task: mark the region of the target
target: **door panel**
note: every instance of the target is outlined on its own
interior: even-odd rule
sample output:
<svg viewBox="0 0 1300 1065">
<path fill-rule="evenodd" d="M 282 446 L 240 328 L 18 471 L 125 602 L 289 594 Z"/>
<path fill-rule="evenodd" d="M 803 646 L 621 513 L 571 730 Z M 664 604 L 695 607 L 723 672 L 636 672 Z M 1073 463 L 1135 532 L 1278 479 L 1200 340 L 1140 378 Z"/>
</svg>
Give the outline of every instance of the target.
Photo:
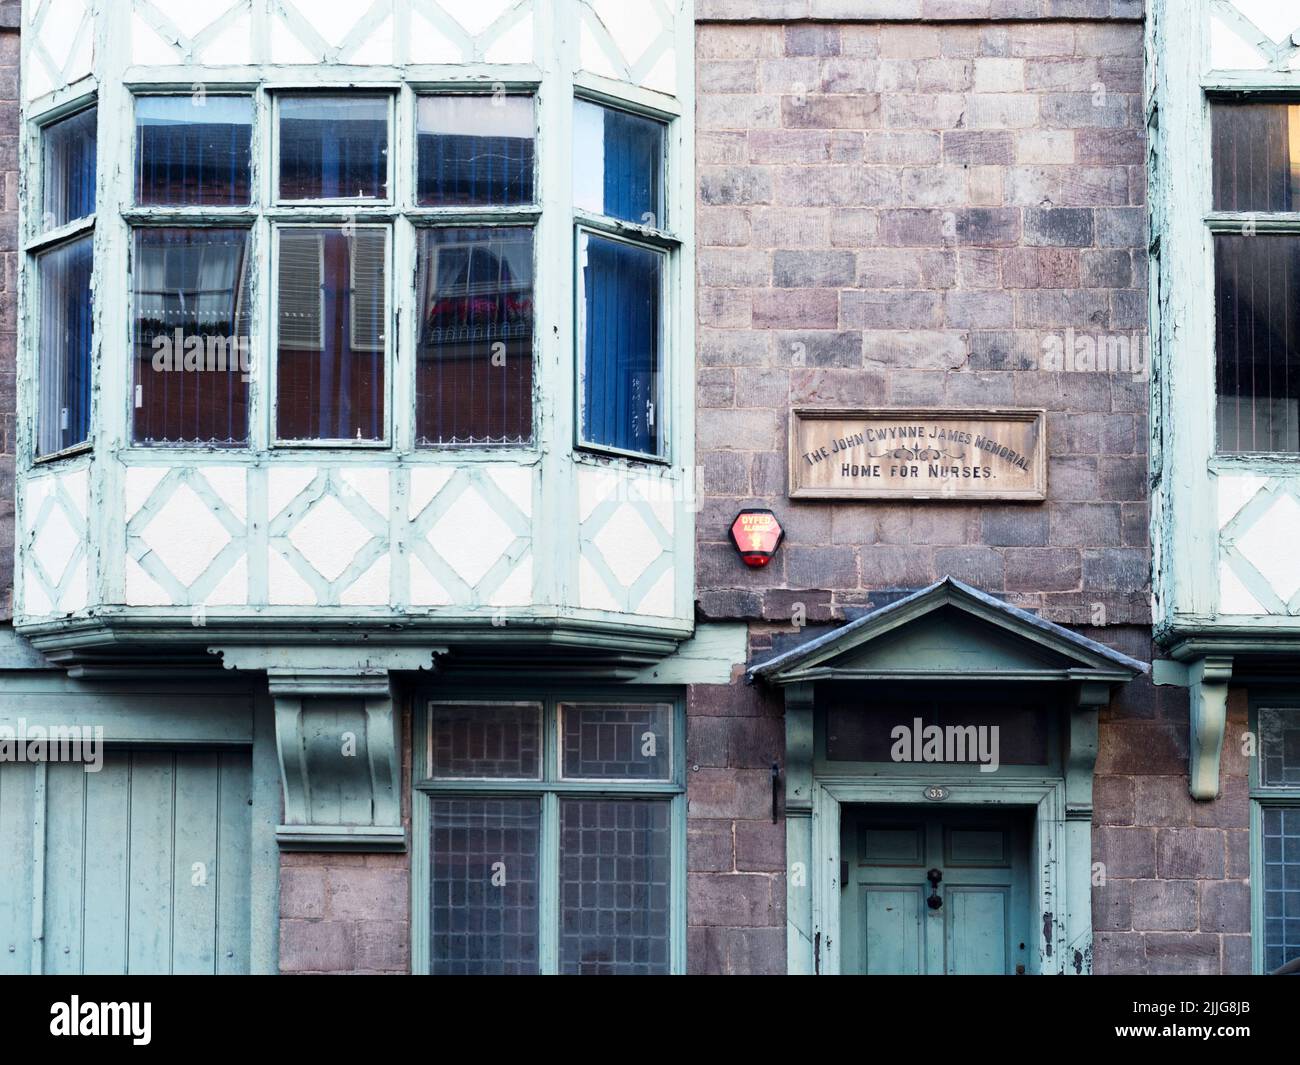
<svg viewBox="0 0 1300 1065">
<path fill-rule="evenodd" d="M 107 751 L 101 771 L 87 774 L 79 763 L 0 764 L 0 958 L 0 973 L 204 973 L 249 971 L 251 767 L 248 751 Z M 39 921 L 33 922 L 32 899 L 44 898 Z"/>
<path fill-rule="evenodd" d="M 1028 933 L 1030 925 L 1029 853 L 1032 818 L 1030 811 L 950 808 L 939 812 L 900 807 L 844 807 L 842 822 L 842 857 L 846 874 L 841 907 L 842 971 L 875 974 L 1006 974 L 1030 968 Z M 927 874 L 934 868 L 941 874 L 937 891 L 932 891 Z M 942 903 L 936 908 L 927 903 L 933 893 Z"/>
</svg>

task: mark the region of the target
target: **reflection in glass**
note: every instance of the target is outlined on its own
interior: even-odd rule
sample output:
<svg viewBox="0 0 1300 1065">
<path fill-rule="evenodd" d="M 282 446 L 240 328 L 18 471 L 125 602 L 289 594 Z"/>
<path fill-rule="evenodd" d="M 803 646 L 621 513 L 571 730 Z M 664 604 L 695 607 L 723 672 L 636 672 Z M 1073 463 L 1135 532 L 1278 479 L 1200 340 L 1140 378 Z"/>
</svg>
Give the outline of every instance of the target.
<svg viewBox="0 0 1300 1065">
<path fill-rule="evenodd" d="M 420 233 L 418 283 L 420 309 L 417 361 L 417 438 L 421 444 L 526 444 L 532 440 L 533 350 L 533 231 L 523 227 L 425 229 Z"/>
<path fill-rule="evenodd" d="M 178 205 L 237 206 L 250 204 L 252 99 L 248 97 L 193 95 L 138 97 L 136 101 L 136 203 L 140 205 Z"/>
<path fill-rule="evenodd" d="M 41 230 L 47 231 L 93 214 L 96 206 L 97 109 L 92 107 L 50 124 L 42 129 L 43 180 Z"/>
<path fill-rule="evenodd" d="M 381 440 L 384 435 L 384 392 L 387 325 L 387 229 L 372 226 L 283 228 L 279 233 L 276 397 L 277 437 L 282 440 Z"/>
<path fill-rule="evenodd" d="M 574 123 L 574 166 L 575 206 L 590 212 L 659 229 L 666 228 L 663 209 L 664 123 L 582 100 L 575 102 Z"/>
<path fill-rule="evenodd" d="M 1300 104 L 1277 104 L 1216 101 L 1211 104 L 1212 127 L 1213 203 L 1215 211 L 1240 212 L 1300 212 Z"/>
<path fill-rule="evenodd" d="M 429 776 L 435 778 L 507 778 L 538 779 L 540 772 L 541 726 L 541 704 L 454 704 L 434 703 L 429 706 Z"/>
<path fill-rule="evenodd" d="M 146 228 L 136 230 L 133 261 L 135 378 L 134 439 L 140 444 L 179 443 L 232 446 L 248 441 L 248 385 L 251 373 L 249 230 L 236 228 Z"/>
<path fill-rule="evenodd" d="M 389 100 L 382 96 L 348 96 L 306 95 L 281 97 L 279 104 L 279 199 L 286 201 L 329 199 L 383 199 L 387 198 Z"/>
<path fill-rule="evenodd" d="M 88 440 L 89 432 L 91 393 L 90 359 L 93 322 L 92 271 L 92 237 L 88 235 L 44 253 L 38 259 L 40 298 L 40 322 L 39 409 L 37 429 L 37 455 L 50 455 Z"/>
<path fill-rule="evenodd" d="M 532 97 L 521 96 L 444 95 L 419 97 L 417 115 L 418 159 L 417 202 L 425 206 L 472 205 L 495 206 L 526 204 L 534 201 L 534 180 L 535 122 Z"/>
<path fill-rule="evenodd" d="M 612 706 L 568 704 L 562 706 L 562 773 L 568 779 L 668 779 L 670 775 L 672 739 L 670 733 L 671 707 L 664 705 L 622 705 Z"/>
</svg>

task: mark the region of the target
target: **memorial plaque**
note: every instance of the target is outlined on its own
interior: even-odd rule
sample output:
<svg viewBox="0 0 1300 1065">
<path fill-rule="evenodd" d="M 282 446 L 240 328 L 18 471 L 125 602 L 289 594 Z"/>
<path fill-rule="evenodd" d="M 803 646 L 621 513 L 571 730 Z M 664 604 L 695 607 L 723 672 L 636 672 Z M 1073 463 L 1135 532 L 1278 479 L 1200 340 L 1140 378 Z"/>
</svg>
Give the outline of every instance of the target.
<svg viewBox="0 0 1300 1065">
<path fill-rule="evenodd" d="M 790 454 L 790 497 L 800 499 L 1043 500 L 1046 496 L 1045 414 L 1042 410 L 836 409 L 798 408 L 792 411 Z"/>
</svg>

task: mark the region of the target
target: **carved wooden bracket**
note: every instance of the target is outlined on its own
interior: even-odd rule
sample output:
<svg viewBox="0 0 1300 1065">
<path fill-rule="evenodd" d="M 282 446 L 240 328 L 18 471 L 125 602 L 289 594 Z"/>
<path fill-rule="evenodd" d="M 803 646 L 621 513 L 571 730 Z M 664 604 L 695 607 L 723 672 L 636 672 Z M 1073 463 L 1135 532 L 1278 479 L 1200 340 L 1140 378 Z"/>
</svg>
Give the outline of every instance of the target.
<svg viewBox="0 0 1300 1065">
<path fill-rule="evenodd" d="M 1219 792 L 1220 760 L 1226 727 L 1228 685 L 1232 675 L 1233 659 L 1229 656 L 1205 656 L 1192 663 L 1188 670 L 1190 709 L 1189 790 L 1194 799 L 1205 801 L 1216 799 Z"/>
</svg>

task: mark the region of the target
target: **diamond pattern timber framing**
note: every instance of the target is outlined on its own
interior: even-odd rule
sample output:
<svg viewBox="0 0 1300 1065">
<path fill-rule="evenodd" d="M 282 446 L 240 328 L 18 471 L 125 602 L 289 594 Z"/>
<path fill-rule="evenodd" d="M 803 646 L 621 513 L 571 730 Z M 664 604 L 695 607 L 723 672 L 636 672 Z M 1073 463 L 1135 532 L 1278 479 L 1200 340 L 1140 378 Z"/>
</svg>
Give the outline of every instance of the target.
<svg viewBox="0 0 1300 1065">
<path fill-rule="evenodd" d="M 1300 70 L 1300 9 L 1293 0 L 1210 0 L 1210 66 L 1218 70 L 1246 70 L 1279 71 Z"/>
<path fill-rule="evenodd" d="M 73 614 L 84 610 L 88 603 L 90 581 L 87 520 L 89 509 L 89 476 L 86 468 L 66 473 L 35 478 L 27 483 L 23 499 L 22 590 L 20 613 L 32 617 L 49 617 Z"/>
<path fill-rule="evenodd" d="M 676 60 L 674 46 L 674 14 L 667 0 L 643 0 L 633 3 L 623 0 L 580 0 L 580 68 L 592 73 L 668 93 L 676 92 Z"/>
<path fill-rule="evenodd" d="M 672 491 L 670 483 L 609 470 L 582 470 L 578 476 L 580 534 L 579 597 L 581 607 L 658 616 L 671 616 L 674 608 L 673 539 L 673 502 L 659 497 Z"/>
<path fill-rule="evenodd" d="M 94 15 L 90 0 L 24 0 L 23 6 L 27 14 L 25 33 L 28 59 L 23 76 L 25 98 L 31 100 L 72 83 L 92 72 L 94 49 Z"/>
</svg>

